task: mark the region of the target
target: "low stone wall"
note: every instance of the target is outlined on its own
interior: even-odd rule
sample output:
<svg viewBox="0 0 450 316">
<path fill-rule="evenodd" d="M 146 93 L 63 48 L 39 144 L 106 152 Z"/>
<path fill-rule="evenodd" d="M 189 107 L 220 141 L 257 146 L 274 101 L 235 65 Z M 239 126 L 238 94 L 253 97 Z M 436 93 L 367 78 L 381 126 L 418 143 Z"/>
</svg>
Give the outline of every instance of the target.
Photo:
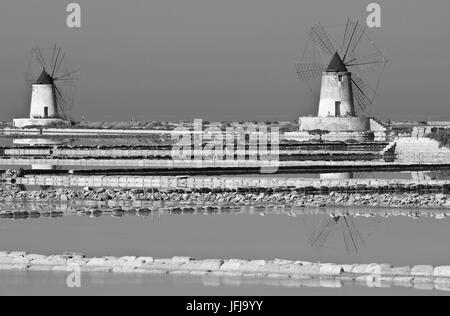
<svg viewBox="0 0 450 316">
<path fill-rule="evenodd" d="M 397 161 L 402 162 L 407 162 L 434 163 L 444 163 L 450 161 L 450 149 L 445 147 L 441 147 L 438 141 L 429 138 L 421 137 L 399 137 L 396 141 L 397 144 L 396 149 L 397 157 Z"/>
<path fill-rule="evenodd" d="M 243 189 L 248 188 L 250 192 L 257 188 L 269 188 L 273 189 L 294 188 L 307 190 L 311 193 L 319 193 L 323 191 L 336 191 L 340 192 L 353 191 L 363 193 L 372 193 L 385 190 L 399 192 L 417 192 L 432 189 L 443 191 L 450 190 L 450 180 L 429 180 L 425 181 L 404 179 L 352 179 L 349 172 L 346 177 L 336 178 L 336 174 L 328 174 L 335 179 L 328 178 L 325 173 L 322 179 L 275 176 L 271 177 L 216 176 L 186 176 L 182 177 L 172 176 L 99 176 L 77 175 L 28 175 L 16 177 L 11 177 L 6 176 L 2 178 L 10 183 L 34 186 L 34 185 L 64 187 L 78 187 L 123 188 L 174 189 L 186 189 L 197 190 L 205 188 L 216 189 Z"/>
<path fill-rule="evenodd" d="M 284 139 L 302 142 L 315 141 L 343 141 L 352 140 L 362 142 L 370 141 L 374 139 L 374 135 L 372 131 L 353 132 L 347 131 L 349 132 L 331 132 L 320 137 L 319 135 L 313 135 L 306 131 L 300 131 L 298 132 L 288 132 L 284 134 Z"/>
<path fill-rule="evenodd" d="M 329 192 L 311 194 L 307 191 L 301 192 L 296 190 L 270 191 L 261 190 L 249 191 L 247 187 L 244 191 L 234 190 L 226 192 L 222 191 L 218 192 L 207 188 L 197 191 L 188 191 L 178 190 L 151 192 L 140 189 L 126 190 L 113 190 L 99 189 L 93 190 L 87 188 L 83 190 L 66 189 L 43 191 L 8 191 L 0 193 L 0 202 L 27 201 L 44 201 L 68 203 L 72 201 L 98 201 L 106 203 L 124 201 L 154 201 L 180 203 L 195 205 L 206 205 L 210 206 L 229 205 L 236 207 L 245 206 L 252 206 L 264 208 L 269 205 L 275 205 L 284 204 L 290 207 L 315 207 L 338 206 L 361 206 L 384 207 L 408 207 L 435 208 L 450 208 L 450 195 L 439 193 L 435 194 L 401 193 L 390 192 L 386 193 L 351 193 Z"/>
<path fill-rule="evenodd" d="M 364 166 L 375 167 L 380 166 L 385 167 L 399 165 L 400 163 L 395 162 L 373 161 L 352 160 L 338 161 L 315 161 L 311 160 L 293 161 L 279 161 L 275 155 L 271 158 L 269 152 L 269 157 L 273 160 L 258 160 L 254 159 L 250 160 L 218 160 L 213 157 L 202 160 L 204 161 L 193 160 L 183 160 L 136 158 L 108 158 L 45 158 L 39 157 L 35 158 L 11 157 L 0 157 L 0 164 L 7 166 L 22 166 L 39 164 L 40 165 L 71 166 L 85 166 L 124 167 L 172 168 L 184 169 L 225 168 L 268 168 L 275 171 L 280 167 L 290 168 L 303 167 L 310 167 L 333 166 L 337 167 L 346 166 Z M 447 162 L 450 163 L 450 158 Z"/>
<path fill-rule="evenodd" d="M 161 145 L 145 146 L 74 146 L 56 145 L 52 146 L 48 143 L 45 143 L 46 138 L 38 141 L 46 146 L 0 146 L 0 155 L 8 157 L 24 157 L 61 158 L 68 157 L 73 158 L 78 157 L 87 159 L 88 158 L 112 157 L 117 158 L 129 158 L 134 157 L 141 158 L 173 157 L 172 146 Z M 301 155 L 305 157 L 329 153 L 332 152 L 338 154 L 354 154 L 381 153 L 388 143 L 384 142 L 365 142 L 353 143 L 331 142 L 305 142 L 296 144 L 282 144 L 275 150 L 280 156 Z M 253 149 L 248 147 L 244 149 L 237 149 L 229 150 L 225 148 L 224 154 L 242 157 L 264 156 L 270 153 L 262 149 Z M 209 154 L 203 150 L 198 150 L 192 147 L 191 155 L 197 157 L 203 157 L 207 158 Z M 28 139 L 18 139 L 18 141 L 31 141 Z"/>
<path fill-rule="evenodd" d="M 13 126 L 16 128 L 23 128 L 29 126 L 41 126 L 43 127 L 48 126 L 54 124 L 58 124 L 70 126 L 70 122 L 57 118 L 41 118 L 37 119 L 33 118 L 19 118 L 17 119 L 13 119 Z"/>
<path fill-rule="evenodd" d="M 306 278 L 340 280 L 352 280 L 365 283 L 382 282 L 390 282 L 404 284 L 434 284 L 436 288 L 450 288 L 450 266 L 437 266 L 425 265 L 394 267 L 388 264 L 346 264 L 318 263 L 296 260 L 298 261 L 276 259 L 272 260 L 213 259 L 200 260 L 189 257 L 177 257 L 162 259 L 151 257 L 138 257 L 134 256 L 85 258 L 82 254 L 70 253 L 48 256 L 17 251 L 15 252 L 0 252 L 0 270 L 55 271 L 62 271 L 73 272 L 75 266 L 82 272 L 126 273 L 145 274 L 159 274 L 204 276 L 208 275 L 221 276 L 269 278 L 283 278 L 302 279 Z"/>
<path fill-rule="evenodd" d="M 0 133 L 6 135 L 36 135 L 59 136 L 83 136 L 90 135 L 88 136 L 125 135 L 131 136 L 136 135 L 173 134 L 186 134 L 186 131 L 162 130 L 154 130 L 132 129 L 111 129 L 69 128 L 45 128 L 41 129 L 35 128 L 3 128 L 5 129 L 0 129 Z M 18 120 L 24 120 L 22 119 L 15 119 Z"/>
<path fill-rule="evenodd" d="M 388 131 L 389 127 L 390 126 L 388 126 L 379 120 L 378 120 L 374 118 L 370 118 L 370 130 L 371 130 L 378 133 L 385 133 Z"/>
<path fill-rule="evenodd" d="M 299 131 L 310 131 L 319 129 L 324 130 L 331 132 L 362 132 L 370 130 L 370 122 L 369 118 L 365 117 L 299 117 Z"/>
</svg>

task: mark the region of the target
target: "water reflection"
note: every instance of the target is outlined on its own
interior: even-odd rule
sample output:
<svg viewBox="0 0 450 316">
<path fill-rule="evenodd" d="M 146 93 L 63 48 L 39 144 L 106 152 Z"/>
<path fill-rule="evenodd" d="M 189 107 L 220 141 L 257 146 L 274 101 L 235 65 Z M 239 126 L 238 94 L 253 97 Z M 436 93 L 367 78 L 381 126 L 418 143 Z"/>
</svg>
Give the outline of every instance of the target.
<svg viewBox="0 0 450 316">
<path fill-rule="evenodd" d="M 450 180 L 450 170 L 431 170 L 429 171 L 423 171 L 411 172 L 411 175 L 412 179 L 420 181 L 427 180 Z"/>
<path fill-rule="evenodd" d="M 349 216 L 336 216 L 332 217 L 325 217 L 317 228 L 314 229 L 309 239 L 311 246 L 318 248 L 323 248 L 330 237 L 332 237 L 333 233 L 342 234 L 343 239 L 346 251 L 348 255 L 358 253 L 361 248 L 366 248 L 366 242 L 367 236 L 363 237 L 357 227 L 353 218 Z"/>
<path fill-rule="evenodd" d="M 62 145 L 69 144 L 70 140 L 59 139 L 55 138 L 20 138 L 16 139 L 13 139 L 13 143 L 14 145 L 27 146 L 34 147 L 41 146 Z"/>
<path fill-rule="evenodd" d="M 28 146 L 31 148 L 35 148 L 41 146 L 53 146 L 62 145 L 67 143 L 67 141 L 61 139 L 53 138 L 19 138 L 17 139 L 13 139 L 13 144 L 18 145 L 24 146 Z M 33 170 L 60 170 L 62 166 L 57 166 L 52 164 L 42 163 L 37 164 L 33 164 L 27 167 Z"/>
<path fill-rule="evenodd" d="M 58 220 L 60 225 L 65 221 L 71 223 L 70 217 L 90 218 L 93 222 L 90 226 L 101 225 L 106 217 L 119 220 L 118 225 L 123 223 L 124 227 L 128 227 L 127 221 L 133 218 L 139 218 L 143 221 L 147 221 L 153 230 L 159 225 L 165 225 L 170 222 L 187 223 L 192 226 L 194 230 L 204 229 L 201 223 L 206 221 L 200 218 L 214 217 L 214 225 L 222 223 L 240 221 L 240 218 L 252 217 L 253 222 L 262 222 L 269 226 L 278 218 L 288 217 L 286 224 L 300 232 L 295 237 L 298 243 L 299 237 L 303 245 L 323 255 L 333 255 L 339 254 L 340 257 L 350 257 L 354 259 L 369 255 L 377 247 L 378 239 L 385 239 L 384 233 L 387 226 L 396 217 L 396 223 L 407 223 L 412 226 L 411 219 L 424 219 L 445 220 L 450 214 L 449 210 L 394 208 L 360 208 L 338 207 L 314 208 L 287 208 L 282 205 L 277 206 L 273 205 L 265 208 L 252 206 L 234 207 L 227 205 L 199 205 L 142 201 L 123 203 L 114 203 L 110 205 L 90 203 L 85 204 L 80 201 L 76 203 L 50 203 L 42 202 L 24 203 L 5 202 L 0 204 L 0 222 L 9 220 L 16 221 L 45 221 Z M 394 243 L 396 236 L 396 231 L 388 232 Z M 171 236 L 173 227 L 168 226 L 167 236 Z M 265 215 L 263 219 L 259 220 L 261 215 Z"/>
<path fill-rule="evenodd" d="M 175 255 L 184 255 L 199 258 L 243 258 L 254 259 L 269 258 L 342 263 L 390 263 L 397 266 L 416 264 L 448 265 L 448 225 L 447 216 L 436 217 L 433 210 L 415 210 L 421 216 L 417 221 L 410 215 L 411 210 L 334 208 L 293 210 L 280 209 L 257 210 L 250 208 L 218 210 L 210 214 L 203 209 L 191 213 L 183 212 L 187 208 L 179 206 L 144 206 L 112 207 L 65 205 L 66 209 L 35 204 L 33 212 L 30 208 L 15 208 L 1 206 L 0 219 L 0 249 L 21 250 L 40 253 L 72 251 L 79 252 L 91 257 L 108 254 L 153 256 L 162 258 Z M 383 218 L 389 212 L 392 218 Z"/>
<path fill-rule="evenodd" d="M 320 179 L 325 180 L 345 180 L 352 179 L 354 178 L 354 174 L 350 172 L 346 172 L 348 173 L 321 173 L 320 175 Z"/>
<path fill-rule="evenodd" d="M 100 272 L 82 274 L 81 283 L 82 289 L 69 289 L 66 285 L 67 272 L 32 272 L 16 271 L 8 272 L 0 271 L 0 295 L 8 295 L 19 293 L 26 295 L 128 295 L 312 295 L 318 294 L 331 295 L 367 295 L 380 294 L 385 295 L 444 294 L 450 290 L 450 285 L 443 283 L 435 283 L 431 281 L 418 283 L 417 282 L 401 283 L 390 280 L 380 280 L 368 279 L 364 281 L 340 280 L 313 278 L 272 278 L 236 276 L 219 276 L 208 274 L 197 276 L 193 275 L 124 274 L 116 274 Z M 344 292 L 335 290 L 345 288 Z"/>
</svg>

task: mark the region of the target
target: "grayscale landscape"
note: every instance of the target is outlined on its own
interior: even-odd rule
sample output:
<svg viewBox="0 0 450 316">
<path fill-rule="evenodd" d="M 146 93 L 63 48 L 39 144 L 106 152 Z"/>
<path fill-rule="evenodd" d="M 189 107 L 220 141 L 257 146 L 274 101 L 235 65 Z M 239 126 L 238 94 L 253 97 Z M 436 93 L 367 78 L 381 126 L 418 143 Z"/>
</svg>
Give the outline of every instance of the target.
<svg viewBox="0 0 450 316">
<path fill-rule="evenodd" d="M 439 2 L 400 1 L 381 5 L 381 26 L 370 25 L 370 11 L 355 0 L 298 2 L 286 0 L 210 1 L 98 1 L 67 8 L 53 0 L 34 5 L 22 0 L 0 4 L 0 38 L 4 53 L 0 55 L 0 92 L 3 96 L 0 129 L 0 295 L 298 296 L 303 295 L 448 295 L 450 288 L 450 229 L 450 114 L 448 104 L 449 3 Z M 76 10 L 81 8 L 81 23 L 77 22 Z"/>
</svg>

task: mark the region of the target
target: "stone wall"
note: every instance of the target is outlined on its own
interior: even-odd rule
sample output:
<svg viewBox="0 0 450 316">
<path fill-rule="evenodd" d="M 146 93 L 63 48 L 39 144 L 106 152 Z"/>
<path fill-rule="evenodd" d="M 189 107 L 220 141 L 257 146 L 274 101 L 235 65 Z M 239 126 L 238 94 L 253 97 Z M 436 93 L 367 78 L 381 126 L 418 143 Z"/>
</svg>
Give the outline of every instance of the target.
<svg viewBox="0 0 450 316">
<path fill-rule="evenodd" d="M 350 131 L 357 132 L 366 131 L 370 130 L 370 123 L 369 118 L 365 117 L 299 117 L 299 131 L 308 131 L 320 129 L 321 130 L 326 130 L 332 132 L 337 132 Z"/>
<path fill-rule="evenodd" d="M 320 179 L 276 176 L 274 177 L 254 177 L 232 176 L 222 176 L 218 177 L 210 176 L 105 176 L 72 175 L 26 175 L 26 176 L 15 178 L 13 182 L 17 184 L 36 186 L 34 185 L 69 187 L 83 187 L 87 186 L 94 187 L 142 188 L 174 189 L 181 188 L 193 189 L 208 188 L 212 188 L 232 189 L 249 187 L 258 188 L 275 188 L 284 187 L 301 188 L 310 187 L 318 189 L 322 187 L 332 188 L 335 187 L 354 187 L 358 186 L 362 188 L 369 186 L 375 187 L 394 186 L 399 187 L 416 186 L 421 183 L 430 186 L 432 185 L 442 187 L 446 185 L 450 185 L 450 180 L 432 180 L 422 181 L 403 179 L 350 179 L 350 175 L 345 179 Z"/>
<path fill-rule="evenodd" d="M 396 144 L 397 161 L 402 162 L 436 163 L 450 163 L 450 149 L 445 147 L 441 147 L 438 141 L 429 138 L 423 137 L 400 137 L 396 140 L 397 146 Z"/>
<path fill-rule="evenodd" d="M 273 173 L 277 171 L 279 167 L 288 168 L 313 168 L 328 167 L 332 166 L 337 168 L 344 167 L 382 167 L 387 168 L 405 164 L 413 164 L 417 161 L 405 162 L 387 162 L 380 160 L 358 160 L 352 159 L 331 161 L 323 160 L 300 160 L 280 161 L 273 157 L 272 160 L 218 160 L 213 157 L 201 161 L 193 160 L 148 159 L 142 159 L 132 158 L 128 159 L 122 158 L 117 159 L 113 158 L 56 158 L 52 159 L 40 158 L 28 158 L 0 157 L 0 164 L 6 166 L 22 166 L 39 164 L 40 165 L 75 166 L 93 166 L 116 167 L 129 167 L 170 168 L 174 168 L 182 170 L 191 169 L 201 170 L 205 168 L 267 168 L 265 173 Z M 445 159 L 438 160 L 432 165 L 447 164 L 450 160 L 450 156 Z M 226 173 L 227 169 L 223 169 L 222 172 Z M 253 170 L 246 170 L 249 173 Z"/>
<path fill-rule="evenodd" d="M 0 270 L 63 272 L 72 273 L 75 267 L 79 268 L 81 273 L 110 273 L 179 275 L 229 277 L 240 278 L 295 279 L 300 280 L 313 279 L 341 281 L 352 280 L 374 286 L 385 284 L 399 284 L 405 286 L 416 286 L 423 289 L 427 286 L 433 288 L 444 290 L 450 289 L 450 266 L 439 266 L 423 265 L 394 267 L 389 264 L 348 264 L 318 263 L 299 260 L 284 260 L 280 259 L 268 260 L 222 259 L 206 259 L 200 260 L 190 257 L 155 258 L 150 256 L 140 257 L 135 256 L 86 258 L 83 254 L 69 253 L 48 256 L 17 251 L 12 252 L 0 252 Z"/>
<path fill-rule="evenodd" d="M 13 126 L 17 128 L 23 128 L 29 126 L 40 126 L 44 127 L 47 126 L 54 124 L 64 124 L 69 125 L 69 122 L 56 118 L 37 118 L 39 119 L 31 118 L 19 118 L 17 119 L 13 119 Z"/>
<path fill-rule="evenodd" d="M 289 132 L 284 134 L 284 139 L 298 141 L 302 142 L 311 141 L 344 141 L 351 140 L 363 142 L 372 140 L 374 137 L 373 132 L 369 131 L 361 132 L 331 132 L 320 137 L 320 135 L 313 135 L 306 131 L 302 131 L 298 132 Z"/>
</svg>

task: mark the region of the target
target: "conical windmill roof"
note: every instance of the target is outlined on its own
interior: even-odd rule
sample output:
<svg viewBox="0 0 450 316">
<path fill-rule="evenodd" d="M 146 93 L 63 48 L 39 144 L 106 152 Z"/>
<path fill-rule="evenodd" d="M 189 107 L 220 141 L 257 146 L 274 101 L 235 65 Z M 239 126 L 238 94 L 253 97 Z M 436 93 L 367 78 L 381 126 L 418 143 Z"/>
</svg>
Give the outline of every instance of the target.
<svg viewBox="0 0 450 316">
<path fill-rule="evenodd" d="M 37 80 L 36 80 L 35 84 L 44 84 L 42 85 L 49 84 L 54 84 L 54 81 L 52 77 L 44 70 L 43 70 L 41 74 Z"/>
<path fill-rule="evenodd" d="M 338 52 L 336 52 L 333 57 L 326 70 L 328 72 L 348 72 L 348 71 Z"/>
</svg>

